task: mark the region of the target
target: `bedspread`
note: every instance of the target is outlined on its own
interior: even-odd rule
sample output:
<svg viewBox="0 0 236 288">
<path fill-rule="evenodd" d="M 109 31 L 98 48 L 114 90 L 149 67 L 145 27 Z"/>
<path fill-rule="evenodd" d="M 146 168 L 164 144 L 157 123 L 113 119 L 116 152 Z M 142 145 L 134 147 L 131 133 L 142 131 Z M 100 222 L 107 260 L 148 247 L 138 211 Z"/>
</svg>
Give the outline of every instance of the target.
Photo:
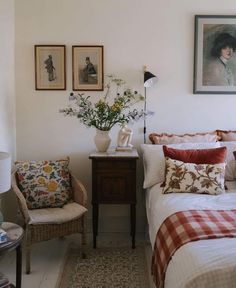
<svg viewBox="0 0 236 288">
<path fill-rule="evenodd" d="M 152 273 L 154 277 L 154 280 L 158 288 L 162 288 L 164 284 L 165 273 L 169 262 L 175 251 L 183 245 L 189 242 L 199 240 L 229 237 L 236 237 L 236 210 L 189 210 L 187 211 L 181 211 L 173 214 L 166 218 L 160 227 L 157 234 L 154 249 L 152 261 Z"/>
<path fill-rule="evenodd" d="M 165 288 L 232 288 L 236 287 L 236 238 L 219 238 L 217 239 L 209 239 L 189 242 L 178 249 L 172 257 L 168 265 L 165 276 Z M 153 249 L 155 244 L 156 234 L 164 220 L 169 216 L 176 212 L 190 210 L 232 210 L 236 209 L 236 181 L 231 182 L 227 182 L 228 192 L 220 195 L 194 194 L 190 193 L 176 194 L 178 193 L 168 194 L 162 194 L 162 189 L 159 183 L 146 191 L 146 200 L 147 214 L 149 226 L 149 232 L 151 244 Z"/>
</svg>

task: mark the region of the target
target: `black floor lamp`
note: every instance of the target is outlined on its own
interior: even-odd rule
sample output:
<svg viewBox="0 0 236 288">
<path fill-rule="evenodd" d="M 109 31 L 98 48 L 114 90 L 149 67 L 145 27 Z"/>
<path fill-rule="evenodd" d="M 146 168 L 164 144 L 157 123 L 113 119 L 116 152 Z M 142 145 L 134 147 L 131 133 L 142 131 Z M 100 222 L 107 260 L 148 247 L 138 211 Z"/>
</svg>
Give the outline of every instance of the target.
<svg viewBox="0 0 236 288">
<path fill-rule="evenodd" d="M 158 79 L 155 75 L 148 71 L 146 71 L 146 66 L 144 66 L 144 90 L 145 88 L 144 95 L 144 127 L 143 131 L 144 133 L 144 143 L 146 143 L 146 116 L 147 112 L 146 97 L 146 88 L 148 88 L 152 87 L 157 83 Z"/>
</svg>

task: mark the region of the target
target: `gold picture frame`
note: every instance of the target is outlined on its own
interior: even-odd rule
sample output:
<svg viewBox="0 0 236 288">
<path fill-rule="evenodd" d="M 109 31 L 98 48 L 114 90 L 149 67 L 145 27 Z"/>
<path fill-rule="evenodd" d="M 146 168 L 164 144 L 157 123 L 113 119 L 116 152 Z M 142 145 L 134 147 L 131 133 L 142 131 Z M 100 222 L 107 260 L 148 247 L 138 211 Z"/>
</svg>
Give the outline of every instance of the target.
<svg viewBox="0 0 236 288">
<path fill-rule="evenodd" d="M 35 90 L 66 90 L 66 49 L 65 45 L 34 45 L 35 63 Z"/>
<path fill-rule="evenodd" d="M 73 90 L 82 91 L 100 91 L 104 90 L 104 85 L 103 56 L 103 46 L 95 45 L 93 46 L 72 46 L 72 72 L 73 86 Z"/>
</svg>

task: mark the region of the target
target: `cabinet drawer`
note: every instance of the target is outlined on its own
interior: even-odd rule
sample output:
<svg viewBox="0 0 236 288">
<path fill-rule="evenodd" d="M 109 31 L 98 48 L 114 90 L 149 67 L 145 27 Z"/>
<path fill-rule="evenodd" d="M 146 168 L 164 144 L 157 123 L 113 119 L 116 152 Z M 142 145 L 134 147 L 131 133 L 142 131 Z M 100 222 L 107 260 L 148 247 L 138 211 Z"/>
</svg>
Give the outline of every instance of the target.
<svg viewBox="0 0 236 288">
<path fill-rule="evenodd" d="M 111 170 L 109 169 L 116 170 L 124 169 L 128 170 L 131 169 L 135 169 L 135 161 L 130 161 L 124 160 L 126 161 L 118 160 L 114 160 L 110 159 L 109 161 L 107 160 L 103 160 L 105 161 L 100 160 L 95 162 L 95 169 L 102 170 Z"/>
</svg>

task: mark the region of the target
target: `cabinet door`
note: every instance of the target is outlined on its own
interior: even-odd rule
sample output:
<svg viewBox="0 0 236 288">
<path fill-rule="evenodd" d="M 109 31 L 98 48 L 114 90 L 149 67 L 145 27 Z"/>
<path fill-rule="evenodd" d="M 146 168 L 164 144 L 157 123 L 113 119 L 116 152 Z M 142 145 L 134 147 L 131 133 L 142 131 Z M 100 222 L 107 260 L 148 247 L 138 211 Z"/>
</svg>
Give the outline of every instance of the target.
<svg viewBox="0 0 236 288">
<path fill-rule="evenodd" d="M 101 172 L 97 173 L 97 188 L 96 186 L 98 201 L 101 203 L 129 203 L 135 201 L 135 173 L 132 171 L 127 171 L 121 172 L 117 171 L 105 172 L 107 173 Z"/>
</svg>

